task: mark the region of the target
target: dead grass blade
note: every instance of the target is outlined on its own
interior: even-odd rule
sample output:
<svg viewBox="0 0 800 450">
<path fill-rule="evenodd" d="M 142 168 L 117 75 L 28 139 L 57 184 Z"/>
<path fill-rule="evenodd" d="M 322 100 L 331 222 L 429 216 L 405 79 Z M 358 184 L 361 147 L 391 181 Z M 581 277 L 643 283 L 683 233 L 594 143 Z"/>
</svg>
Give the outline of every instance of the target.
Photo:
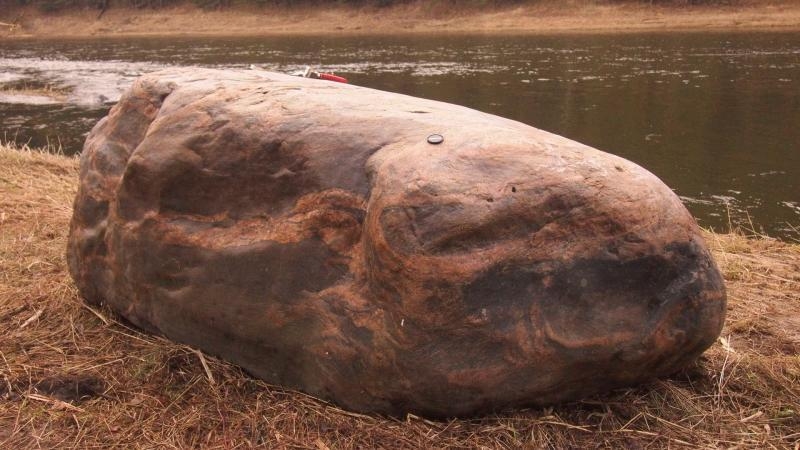
<svg viewBox="0 0 800 450">
<path fill-rule="evenodd" d="M 0 333 L 0 448 L 155 448 L 248 448 L 373 449 L 468 448 L 500 449 L 539 448 L 799 448 L 800 412 L 800 246 L 760 236 L 706 234 L 707 239 L 727 281 L 730 308 L 722 338 L 693 365 L 672 376 L 641 387 L 620 390 L 572 404 L 502 413 L 468 420 L 431 421 L 410 415 L 402 420 L 348 412 L 307 395 L 270 386 L 243 373 L 240 369 L 178 344 L 134 330 L 110 310 L 84 305 L 68 275 L 64 258 L 67 229 L 76 188 L 77 160 L 0 145 Z"/>
</svg>

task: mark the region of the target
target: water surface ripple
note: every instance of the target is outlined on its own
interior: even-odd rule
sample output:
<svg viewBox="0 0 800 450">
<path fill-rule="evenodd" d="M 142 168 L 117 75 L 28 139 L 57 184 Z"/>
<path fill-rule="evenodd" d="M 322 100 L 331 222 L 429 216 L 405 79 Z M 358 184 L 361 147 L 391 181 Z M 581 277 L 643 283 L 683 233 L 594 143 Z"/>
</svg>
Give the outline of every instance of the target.
<svg viewBox="0 0 800 450">
<path fill-rule="evenodd" d="M 518 120 L 633 160 L 662 178 L 680 196 L 702 225 L 724 231 L 736 223 L 786 239 L 800 238 L 800 61 L 800 36 L 796 33 L 690 33 L 592 36 L 467 36 L 223 38 L 186 38 L 32 41 L 0 42 L 0 120 L 5 138 L 36 145 L 59 144 L 67 154 L 79 151 L 86 134 L 137 75 L 170 66 L 245 68 L 253 64 L 273 71 L 290 72 L 309 65 L 343 74 L 356 84 L 455 103 Z M 11 88 L 34 88 L 44 86 L 67 94 L 55 101 L 14 96 Z"/>
</svg>

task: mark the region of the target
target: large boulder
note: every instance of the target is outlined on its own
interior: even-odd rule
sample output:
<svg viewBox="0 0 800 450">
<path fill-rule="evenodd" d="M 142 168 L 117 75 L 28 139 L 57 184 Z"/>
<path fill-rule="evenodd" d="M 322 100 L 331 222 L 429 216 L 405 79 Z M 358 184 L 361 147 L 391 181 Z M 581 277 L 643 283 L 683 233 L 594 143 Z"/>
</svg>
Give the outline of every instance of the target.
<svg viewBox="0 0 800 450">
<path fill-rule="evenodd" d="M 436 416 L 469 415 L 494 409 L 565 401 L 667 374 L 690 362 L 715 341 L 722 327 L 725 309 L 724 283 L 693 219 L 672 191 L 651 173 L 628 161 L 523 124 L 457 106 L 364 88 L 257 71 L 222 71 L 191 68 L 165 71 L 141 77 L 89 135 L 82 155 L 80 181 L 69 238 L 68 264 L 82 295 L 92 304 L 105 303 L 136 325 L 229 360 L 268 382 L 299 389 L 357 411 Z M 432 133 L 445 139 L 438 146 L 427 142 Z"/>
</svg>

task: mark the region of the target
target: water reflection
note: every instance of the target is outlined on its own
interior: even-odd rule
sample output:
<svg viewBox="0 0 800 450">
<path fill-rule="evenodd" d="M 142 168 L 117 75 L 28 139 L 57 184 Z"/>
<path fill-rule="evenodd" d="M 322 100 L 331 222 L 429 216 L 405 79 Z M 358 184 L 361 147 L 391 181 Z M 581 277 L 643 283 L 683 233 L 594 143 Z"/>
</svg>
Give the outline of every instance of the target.
<svg viewBox="0 0 800 450">
<path fill-rule="evenodd" d="M 787 237 L 796 236 L 788 224 L 800 224 L 800 128 L 800 36 L 795 33 L 723 34 L 688 33 L 609 36 L 401 37 L 321 37 L 206 39 L 162 39 L 87 41 L 19 41 L 0 44 L 0 84 L 45 82 L 70 91 L 66 104 L 42 105 L 0 103 L 0 116 L 6 136 L 38 145 L 60 141 L 67 153 L 79 151 L 84 134 L 137 75 L 173 65 L 192 65 L 247 68 L 252 64 L 286 73 L 310 65 L 339 72 L 356 84 L 455 103 L 518 120 L 631 159 L 649 169 L 675 189 L 703 225 L 726 229 L 729 222 L 753 224 L 772 234 Z"/>
</svg>

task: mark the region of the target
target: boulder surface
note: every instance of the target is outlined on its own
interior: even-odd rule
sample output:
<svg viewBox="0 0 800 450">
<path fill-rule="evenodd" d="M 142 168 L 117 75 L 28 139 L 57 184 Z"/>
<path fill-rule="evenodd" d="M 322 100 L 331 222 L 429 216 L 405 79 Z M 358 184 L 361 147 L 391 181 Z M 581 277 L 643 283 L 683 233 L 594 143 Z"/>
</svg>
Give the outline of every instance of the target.
<svg viewBox="0 0 800 450">
<path fill-rule="evenodd" d="M 88 136 L 81 160 L 80 186 L 74 207 L 68 250 L 69 268 L 86 302 L 104 303 L 140 327 L 229 360 L 268 382 L 301 390 L 356 411 L 401 414 L 408 412 L 436 417 L 472 415 L 491 410 L 566 401 L 667 374 L 692 361 L 716 340 L 722 328 L 726 300 L 723 281 L 693 219 L 673 192 L 656 177 L 632 162 L 517 122 L 462 107 L 364 88 L 259 71 L 224 71 L 191 68 L 164 71 L 141 77 Z M 433 133 L 445 138 L 437 146 L 427 141 Z"/>
</svg>

